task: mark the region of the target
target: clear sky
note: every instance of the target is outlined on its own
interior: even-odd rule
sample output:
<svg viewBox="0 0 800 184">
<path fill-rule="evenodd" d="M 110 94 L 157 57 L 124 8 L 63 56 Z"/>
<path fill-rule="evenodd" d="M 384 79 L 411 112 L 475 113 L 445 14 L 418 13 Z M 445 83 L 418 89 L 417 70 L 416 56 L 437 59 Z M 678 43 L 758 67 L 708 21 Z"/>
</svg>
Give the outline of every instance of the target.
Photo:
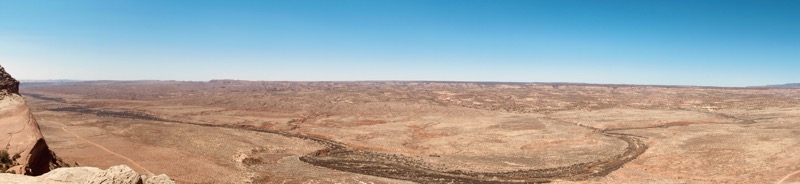
<svg viewBox="0 0 800 184">
<path fill-rule="evenodd" d="M 738 0 L 632 0 L 628 1 L 566 0 L 492 0 L 470 1 L 443 0 L 429 1 L 405 0 L 322 0 L 251 1 L 153 0 L 119 1 L 52 0 L 48 1 L 0 0 L 0 64 L 18 79 L 141 80 L 198 80 L 221 79 L 324 81 L 337 80 L 430 80 L 463 81 L 564 82 L 683 85 L 742 86 L 800 82 L 800 1 Z"/>
</svg>

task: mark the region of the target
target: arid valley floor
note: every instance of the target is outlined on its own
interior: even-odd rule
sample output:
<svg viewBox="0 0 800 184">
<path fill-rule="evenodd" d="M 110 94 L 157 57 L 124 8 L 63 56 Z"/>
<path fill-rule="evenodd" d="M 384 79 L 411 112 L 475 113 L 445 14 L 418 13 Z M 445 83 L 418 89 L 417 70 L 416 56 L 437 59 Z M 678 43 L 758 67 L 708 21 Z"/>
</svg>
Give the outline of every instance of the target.
<svg viewBox="0 0 800 184">
<path fill-rule="evenodd" d="M 23 83 L 20 90 L 29 104 L 51 149 L 66 162 L 103 168 L 125 163 L 140 172 L 164 173 L 180 183 L 536 183 L 792 183 L 800 180 L 800 89 L 784 88 L 731 88 L 522 83 L 407 82 L 268 82 L 217 80 L 208 82 L 143 81 L 105 81 L 62 83 Z"/>
</svg>

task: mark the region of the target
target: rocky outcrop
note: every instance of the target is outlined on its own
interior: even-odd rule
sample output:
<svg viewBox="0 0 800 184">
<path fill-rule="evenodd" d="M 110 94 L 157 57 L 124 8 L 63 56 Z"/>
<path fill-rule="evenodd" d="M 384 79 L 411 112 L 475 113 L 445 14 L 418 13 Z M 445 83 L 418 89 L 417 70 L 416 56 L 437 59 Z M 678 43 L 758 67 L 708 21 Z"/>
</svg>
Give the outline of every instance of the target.
<svg viewBox="0 0 800 184">
<path fill-rule="evenodd" d="M 105 171 L 96 173 L 88 179 L 86 183 L 93 184 L 132 184 L 134 183 L 139 184 L 143 184 L 142 179 L 140 175 L 129 167 L 122 165 L 118 166 L 114 166 Z"/>
<path fill-rule="evenodd" d="M 51 169 L 65 165 L 50 151 L 40 131 L 39 126 L 30 111 L 22 96 L 19 95 L 19 82 L 9 75 L 4 68 L 0 66 L 0 152 L 6 152 L 0 160 L 7 160 L 11 162 L 3 163 L 0 172 L 9 172 L 28 175 L 41 175 L 51 170 Z"/>
<path fill-rule="evenodd" d="M 126 165 L 113 166 L 106 170 L 102 170 L 94 167 L 73 167 L 59 168 L 37 177 L 9 174 L 0 174 L 0 182 L 11 184 L 97 184 L 174 184 L 175 182 L 165 175 L 142 175 L 137 173 Z"/>
<path fill-rule="evenodd" d="M 18 94 L 19 92 L 19 82 L 8 74 L 2 66 L 0 66 L 0 88 L 8 93 L 13 93 Z"/>
</svg>

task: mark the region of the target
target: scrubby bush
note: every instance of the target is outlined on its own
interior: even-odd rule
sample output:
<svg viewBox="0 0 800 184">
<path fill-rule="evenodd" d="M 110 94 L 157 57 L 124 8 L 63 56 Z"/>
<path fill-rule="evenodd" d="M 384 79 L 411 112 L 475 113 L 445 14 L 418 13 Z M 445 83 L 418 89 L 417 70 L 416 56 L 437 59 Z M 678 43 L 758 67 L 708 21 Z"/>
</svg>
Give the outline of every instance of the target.
<svg viewBox="0 0 800 184">
<path fill-rule="evenodd" d="M 9 156 L 10 156 L 6 150 L 0 150 L 0 173 L 3 173 L 9 168 L 14 165 L 11 165 L 13 161 L 11 160 Z"/>
<path fill-rule="evenodd" d="M 8 150 L 0 150 L 0 173 L 4 173 L 11 167 L 17 165 L 16 160 L 17 159 L 21 157 L 19 154 L 15 154 L 12 158 L 7 151 Z"/>
</svg>

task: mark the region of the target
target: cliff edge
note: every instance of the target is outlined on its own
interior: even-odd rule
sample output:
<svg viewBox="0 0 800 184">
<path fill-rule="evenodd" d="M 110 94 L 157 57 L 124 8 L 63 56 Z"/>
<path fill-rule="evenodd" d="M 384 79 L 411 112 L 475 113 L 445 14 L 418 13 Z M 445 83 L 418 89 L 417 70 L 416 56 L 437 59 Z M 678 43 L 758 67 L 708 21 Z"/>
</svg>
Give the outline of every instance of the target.
<svg viewBox="0 0 800 184">
<path fill-rule="evenodd" d="M 57 158 L 54 153 L 50 151 L 44 139 L 37 122 L 31 113 L 29 108 L 22 97 L 19 93 L 19 82 L 8 74 L 2 66 L 0 66 L 0 172 L 5 172 L 37 176 L 45 173 L 53 169 L 66 165 Z"/>
</svg>

